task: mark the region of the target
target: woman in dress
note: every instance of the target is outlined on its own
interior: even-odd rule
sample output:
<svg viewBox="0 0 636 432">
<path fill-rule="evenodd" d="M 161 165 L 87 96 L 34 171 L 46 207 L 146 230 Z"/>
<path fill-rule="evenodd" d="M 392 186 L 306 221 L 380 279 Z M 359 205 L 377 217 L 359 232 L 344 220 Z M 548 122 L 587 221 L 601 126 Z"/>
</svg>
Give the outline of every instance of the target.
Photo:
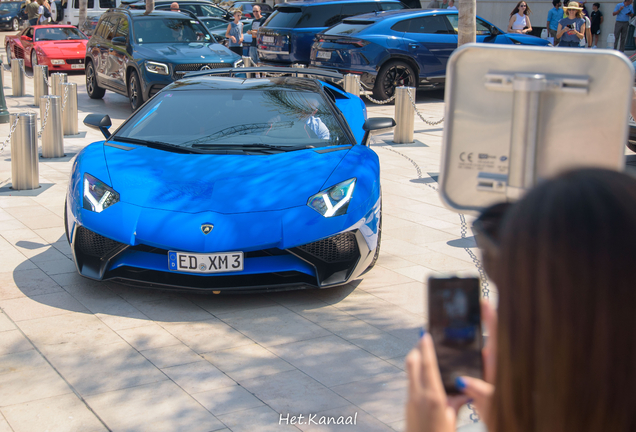
<svg viewBox="0 0 636 432">
<path fill-rule="evenodd" d="M 583 18 L 582 9 L 577 2 L 572 1 L 563 7 L 568 17 L 562 19 L 559 23 L 557 31 L 557 38 L 560 38 L 559 47 L 579 47 L 582 39 L 585 37 L 586 27 L 586 23 Z"/>
<path fill-rule="evenodd" d="M 532 12 L 524 0 L 518 2 L 511 14 L 507 31 L 510 33 L 528 34 L 528 33 L 532 32 L 532 28 L 529 16 L 528 15 Z"/>
</svg>

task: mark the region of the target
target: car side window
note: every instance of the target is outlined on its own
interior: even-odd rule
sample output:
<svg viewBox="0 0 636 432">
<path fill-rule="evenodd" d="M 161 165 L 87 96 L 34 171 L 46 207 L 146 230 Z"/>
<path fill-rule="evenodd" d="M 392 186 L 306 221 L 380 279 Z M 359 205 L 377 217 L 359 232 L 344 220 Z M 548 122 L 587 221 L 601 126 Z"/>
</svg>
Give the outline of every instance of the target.
<svg viewBox="0 0 636 432">
<path fill-rule="evenodd" d="M 336 24 L 338 22 L 346 18 L 357 15 L 373 12 L 380 10 L 377 3 L 373 2 L 374 3 L 347 3 L 343 4 L 340 19 L 330 25 Z"/>
<path fill-rule="evenodd" d="M 405 7 L 403 3 L 389 2 L 385 2 L 387 3 L 381 3 L 379 4 L 380 8 L 380 10 L 384 11 L 395 10 L 400 10 L 405 9 Z"/>
<path fill-rule="evenodd" d="M 107 9 L 114 8 L 116 7 L 116 3 L 115 0 L 99 0 L 99 7 L 103 9 Z"/>
<path fill-rule="evenodd" d="M 111 41 L 115 34 L 118 22 L 119 22 L 119 18 L 117 17 L 111 17 L 108 22 L 107 25 L 106 32 L 104 36 L 104 37 L 107 41 Z"/>
<path fill-rule="evenodd" d="M 341 4 L 336 4 L 334 5 L 322 5 L 304 8 L 303 13 L 295 27 L 298 28 L 328 27 L 340 21 L 340 12 Z"/>
<path fill-rule="evenodd" d="M 180 6 L 180 10 L 185 10 L 193 13 L 197 16 L 199 16 L 199 11 L 196 5 L 182 5 L 184 6 Z"/>
<path fill-rule="evenodd" d="M 410 20 L 402 20 L 391 27 L 392 30 L 398 32 L 408 32 L 409 30 Z"/>
<path fill-rule="evenodd" d="M 492 30 L 491 26 L 478 18 L 476 20 L 476 35 L 487 35 L 491 34 Z"/>
<path fill-rule="evenodd" d="M 115 37 L 123 37 L 127 40 L 128 40 L 129 30 L 129 24 L 127 19 L 126 18 L 122 18 L 119 20 L 119 24 L 116 32 Z"/>
<path fill-rule="evenodd" d="M 88 0 L 87 5 L 87 9 L 89 10 L 94 8 L 94 0 Z M 74 0 L 73 3 L 73 8 L 75 9 L 79 9 L 79 0 Z"/>
<path fill-rule="evenodd" d="M 25 35 L 31 38 L 33 38 L 33 34 L 34 34 L 33 28 L 29 28 L 26 32 Z"/>
<path fill-rule="evenodd" d="M 449 34 L 450 32 L 447 26 L 445 18 L 442 16 L 427 16 L 409 20 L 409 27 L 408 32 L 411 33 L 436 34 Z"/>
<path fill-rule="evenodd" d="M 447 20 L 448 18 L 449 24 L 456 35 L 458 32 L 458 15 L 452 14 L 454 15 L 446 15 Z"/>
<path fill-rule="evenodd" d="M 223 17 L 225 14 L 223 10 L 216 8 L 211 7 L 207 5 L 200 5 L 201 11 L 201 15 L 196 16 L 200 16 Z"/>
</svg>

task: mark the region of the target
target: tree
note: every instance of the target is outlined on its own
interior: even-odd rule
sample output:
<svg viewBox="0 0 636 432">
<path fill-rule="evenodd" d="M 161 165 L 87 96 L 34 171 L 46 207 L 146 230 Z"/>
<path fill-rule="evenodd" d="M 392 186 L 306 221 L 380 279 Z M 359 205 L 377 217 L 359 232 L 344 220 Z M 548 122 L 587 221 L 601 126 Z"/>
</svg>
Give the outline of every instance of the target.
<svg viewBox="0 0 636 432">
<path fill-rule="evenodd" d="M 467 43 L 476 42 L 476 0 L 459 0 L 458 9 L 459 16 L 458 27 L 458 46 L 460 46 Z"/>
<path fill-rule="evenodd" d="M 146 0 L 146 7 L 145 14 L 149 14 L 154 10 L 155 4 L 154 0 Z"/>
<path fill-rule="evenodd" d="M 79 0 L 79 18 L 77 27 L 80 29 L 84 26 L 83 25 L 86 20 L 87 16 L 87 6 L 88 0 Z M 70 8 L 70 3 L 69 6 Z"/>
</svg>

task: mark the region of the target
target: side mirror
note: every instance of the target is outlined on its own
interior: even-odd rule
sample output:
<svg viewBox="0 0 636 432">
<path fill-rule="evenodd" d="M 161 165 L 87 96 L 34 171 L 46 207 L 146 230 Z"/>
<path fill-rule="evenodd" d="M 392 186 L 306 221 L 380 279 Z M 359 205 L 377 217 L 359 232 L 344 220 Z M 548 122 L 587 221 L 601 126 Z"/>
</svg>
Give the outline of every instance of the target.
<svg viewBox="0 0 636 432">
<path fill-rule="evenodd" d="M 22 40 L 27 41 L 31 41 L 32 39 L 32 38 L 26 35 L 23 35 L 19 38 Z"/>
<path fill-rule="evenodd" d="M 116 36 L 118 37 L 114 37 L 112 40 L 113 45 L 120 46 L 126 46 L 126 38 L 122 36 Z"/>
<path fill-rule="evenodd" d="M 85 117 L 83 122 L 86 126 L 100 130 L 106 139 L 110 138 L 111 134 L 108 130 L 112 125 L 112 121 L 108 115 L 96 114 L 90 114 Z"/>
<path fill-rule="evenodd" d="M 390 130 L 396 126 L 395 120 L 392 118 L 370 118 L 365 121 L 362 128 L 365 132 L 362 142 L 363 145 L 369 145 L 370 136 L 376 134 L 386 132 Z"/>
</svg>

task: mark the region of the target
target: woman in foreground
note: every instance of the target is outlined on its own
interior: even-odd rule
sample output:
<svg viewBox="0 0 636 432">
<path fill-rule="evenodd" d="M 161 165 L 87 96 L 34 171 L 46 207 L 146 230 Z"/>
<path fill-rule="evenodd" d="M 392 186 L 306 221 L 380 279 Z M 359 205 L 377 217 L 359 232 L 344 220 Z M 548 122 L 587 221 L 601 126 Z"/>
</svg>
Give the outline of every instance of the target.
<svg viewBox="0 0 636 432">
<path fill-rule="evenodd" d="M 586 169 L 571 172 L 542 183 L 506 211 L 497 234 L 498 249 L 488 273 L 499 289 L 498 319 L 488 304 L 483 305 L 483 319 L 489 331 L 488 343 L 484 349 L 485 381 L 467 377 L 458 378 L 458 388 L 466 395 L 452 398 L 444 394 L 431 337 L 426 333 L 416 348 L 408 355 L 409 397 L 407 404 L 407 431 L 455 432 L 456 409 L 471 397 L 489 432 L 575 432 L 636 431 L 636 273 L 633 266 L 636 253 L 636 179 L 625 174 L 599 169 Z"/>
</svg>

